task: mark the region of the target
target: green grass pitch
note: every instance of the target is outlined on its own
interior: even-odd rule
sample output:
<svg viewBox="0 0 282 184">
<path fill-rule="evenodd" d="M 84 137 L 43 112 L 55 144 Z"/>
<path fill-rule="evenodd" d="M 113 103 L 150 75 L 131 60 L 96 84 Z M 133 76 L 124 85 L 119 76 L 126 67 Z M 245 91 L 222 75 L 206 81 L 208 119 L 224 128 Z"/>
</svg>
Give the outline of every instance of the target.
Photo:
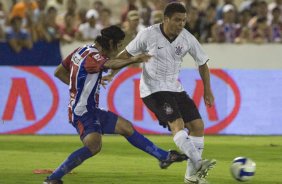
<svg viewBox="0 0 282 184">
<path fill-rule="evenodd" d="M 166 170 L 160 170 L 156 159 L 133 147 L 121 136 L 103 136 L 103 147 L 101 152 L 97 155 L 87 160 L 80 166 L 74 170 L 75 174 L 68 174 L 63 179 L 65 184 L 168 184 L 183 184 L 183 179 L 186 166 L 186 162 L 173 164 Z M 32 174 L 33 169 L 54 169 L 73 151 L 82 146 L 78 136 L 22 136 L 0 135 L 0 184 L 40 184 L 47 175 L 43 174 Z M 246 156 L 251 158 L 256 162 L 257 166 L 256 174 L 252 181 L 245 183 L 260 184 L 282 184 L 282 136 L 205 136 L 205 146 L 204 157 L 217 159 L 218 163 L 216 167 L 209 173 L 208 179 L 211 184 L 234 184 L 239 183 L 232 178 L 229 172 L 230 163 L 236 156 Z M 171 136 L 148 136 L 148 138 L 164 149 L 175 148 L 173 141 Z"/>
</svg>

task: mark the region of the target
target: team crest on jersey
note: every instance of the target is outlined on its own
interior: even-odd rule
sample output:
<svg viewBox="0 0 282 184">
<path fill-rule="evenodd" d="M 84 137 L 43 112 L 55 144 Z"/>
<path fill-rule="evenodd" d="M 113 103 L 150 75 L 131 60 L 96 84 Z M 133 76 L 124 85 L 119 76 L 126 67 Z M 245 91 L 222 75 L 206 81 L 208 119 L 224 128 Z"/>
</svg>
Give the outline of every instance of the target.
<svg viewBox="0 0 282 184">
<path fill-rule="evenodd" d="M 182 55 L 182 51 L 183 47 L 181 46 L 177 46 L 176 45 L 175 50 L 176 55 Z"/>
<path fill-rule="evenodd" d="M 170 104 L 166 103 L 163 105 L 163 108 L 165 112 L 167 115 L 171 115 L 173 113 L 173 109 Z"/>
</svg>

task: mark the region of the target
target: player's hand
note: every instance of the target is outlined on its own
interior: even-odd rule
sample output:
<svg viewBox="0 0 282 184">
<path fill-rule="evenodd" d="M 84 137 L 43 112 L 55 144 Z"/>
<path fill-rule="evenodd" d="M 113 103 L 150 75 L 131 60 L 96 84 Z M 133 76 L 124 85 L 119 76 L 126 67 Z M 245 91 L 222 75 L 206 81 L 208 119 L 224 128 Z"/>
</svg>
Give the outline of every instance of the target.
<svg viewBox="0 0 282 184">
<path fill-rule="evenodd" d="M 113 80 L 113 77 L 110 75 L 105 75 L 107 76 L 103 76 L 101 80 L 101 84 L 105 90 L 106 86 L 107 85 Z"/>
<path fill-rule="evenodd" d="M 209 89 L 206 90 L 205 88 L 204 95 L 204 99 L 205 103 L 208 107 L 212 107 L 214 103 L 214 97 L 211 90 Z"/>
<path fill-rule="evenodd" d="M 152 56 L 148 54 L 142 54 L 132 57 L 132 60 L 137 63 L 147 62 Z"/>
</svg>

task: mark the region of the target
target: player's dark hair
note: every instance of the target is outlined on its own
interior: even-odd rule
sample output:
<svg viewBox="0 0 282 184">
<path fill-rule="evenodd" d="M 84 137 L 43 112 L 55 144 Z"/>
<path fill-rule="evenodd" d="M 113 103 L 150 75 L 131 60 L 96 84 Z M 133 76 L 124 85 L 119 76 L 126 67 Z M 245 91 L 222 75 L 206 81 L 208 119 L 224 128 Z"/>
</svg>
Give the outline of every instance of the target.
<svg viewBox="0 0 282 184">
<path fill-rule="evenodd" d="M 124 39 L 125 35 L 125 34 L 122 30 L 122 29 L 117 26 L 113 25 L 113 26 L 108 27 L 101 30 L 101 35 L 98 36 L 95 40 L 95 41 L 99 43 L 103 49 L 108 50 L 110 50 L 110 39 L 111 41 L 112 39 L 114 48 L 117 48 L 117 46 L 120 41 Z"/>
<path fill-rule="evenodd" d="M 186 13 L 186 9 L 181 3 L 173 2 L 171 3 L 169 3 L 166 7 L 164 11 L 164 16 L 170 17 L 175 13 Z"/>
</svg>

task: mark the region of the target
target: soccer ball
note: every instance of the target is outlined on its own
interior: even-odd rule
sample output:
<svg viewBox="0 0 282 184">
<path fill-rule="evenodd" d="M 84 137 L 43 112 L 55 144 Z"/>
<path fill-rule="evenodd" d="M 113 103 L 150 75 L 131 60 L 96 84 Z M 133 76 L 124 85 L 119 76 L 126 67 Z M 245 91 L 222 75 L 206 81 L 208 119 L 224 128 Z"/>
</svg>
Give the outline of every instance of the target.
<svg viewBox="0 0 282 184">
<path fill-rule="evenodd" d="M 238 157 L 233 160 L 233 161 L 230 168 L 231 173 L 234 178 L 239 181 L 247 181 L 253 178 L 253 177 L 255 173 L 256 167 L 256 163 L 252 160 L 250 158 L 242 157 Z"/>
</svg>

